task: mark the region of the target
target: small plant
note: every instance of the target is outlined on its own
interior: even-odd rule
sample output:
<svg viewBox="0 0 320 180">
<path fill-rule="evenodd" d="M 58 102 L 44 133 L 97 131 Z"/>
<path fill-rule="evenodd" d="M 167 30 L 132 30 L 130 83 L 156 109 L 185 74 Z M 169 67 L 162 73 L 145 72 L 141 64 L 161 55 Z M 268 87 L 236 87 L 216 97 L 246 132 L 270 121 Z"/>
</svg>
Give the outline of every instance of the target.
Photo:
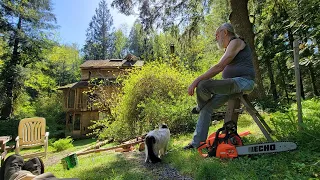
<svg viewBox="0 0 320 180">
<path fill-rule="evenodd" d="M 73 139 L 69 136 L 63 139 L 60 139 L 56 141 L 53 144 L 52 142 L 52 147 L 58 152 L 68 149 L 72 147 L 73 147 L 73 143 L 72 145 Z"/>
</svg>

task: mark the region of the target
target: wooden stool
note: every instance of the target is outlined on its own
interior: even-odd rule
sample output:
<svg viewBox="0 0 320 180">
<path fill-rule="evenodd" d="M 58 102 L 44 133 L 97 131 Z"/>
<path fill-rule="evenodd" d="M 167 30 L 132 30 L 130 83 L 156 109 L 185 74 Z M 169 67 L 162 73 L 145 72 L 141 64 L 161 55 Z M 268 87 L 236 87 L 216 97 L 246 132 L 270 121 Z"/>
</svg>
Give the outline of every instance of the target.
<svg viewBox="0 0 320 180">
<path fill-rule="evenodd" d="M 228 101 L 228 104 L 224 120 L 224 124 L 230 121 L 233 121 L 236 125 L 237 123 L 239 114 L 243 111 L 240 107 L 240 102 L 242 103 L 247 111 L 252 117 L 266 138 L 269 142 L 273 142 L 273 141 L 270 135 L 272 131 L 262 117 L 254 107 L 250 101 L 249 102 L 248 95 L 246 94 L 241 93 L 233 95 Z"/>
</svg>

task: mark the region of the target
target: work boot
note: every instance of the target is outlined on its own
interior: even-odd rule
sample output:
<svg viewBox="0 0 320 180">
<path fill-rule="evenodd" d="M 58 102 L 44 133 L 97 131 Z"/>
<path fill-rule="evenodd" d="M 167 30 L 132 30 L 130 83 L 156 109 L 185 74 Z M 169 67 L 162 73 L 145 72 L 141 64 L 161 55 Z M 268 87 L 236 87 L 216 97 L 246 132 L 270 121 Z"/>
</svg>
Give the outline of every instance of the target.
<svg viewBox="0 0 320 180">
<path fill-rule="evenodd" d="M 182 148 L 185 150 L 195 149 L 194 148 L 194 147 L 191 143 L 186 146 Z"/>
<path fill-rule="evenodd" d="M 24 162 L 23 158 L 19 155 L 14 154 L 10 156 L 4 161 L 4 163 L 2 167 L 1 166 L 0 180 L 9 180 L 13 174 L 14 174 L 22 170 L 22 165 L 23 167 Z"/>
<path fill-rule="evenodd" d="M 200 112 L 200 108 L 199 110 L 198 106 L 197 106 L 193 108 L 191 112 L 193 114 L 199 114 Z"/>
<path fill-rule="evenodd" d="M 39 175 L 43 173 L 44 173 L 44 165 L 42 161 L 39 157 L 35 157 L 35 158 L 30 159 L 24 163 L 23 167 L 21 168 L 24 170 L 30 171 L 33 175 Z"/>
</svg>

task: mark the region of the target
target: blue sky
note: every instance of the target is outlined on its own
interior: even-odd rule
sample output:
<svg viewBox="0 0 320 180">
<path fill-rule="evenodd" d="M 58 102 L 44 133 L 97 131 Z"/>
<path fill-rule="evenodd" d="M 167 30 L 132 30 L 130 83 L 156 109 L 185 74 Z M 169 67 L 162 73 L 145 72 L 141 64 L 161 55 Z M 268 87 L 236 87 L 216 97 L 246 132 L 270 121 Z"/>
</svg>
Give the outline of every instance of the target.
<svg viewBox="0 0 320 180">
<path fill-rule="evenodd" d="M 60 43 L 63 44 L 70 44 L 74 43 L 78 44 L 81 49 L 85 42 L 86 36 L 85 38 L 86 30 L 91 20 L 93 15 L 95 14 L 95 10 L 98 6 L 100 0 L 52 0 L 54 9 L 53 12 L 56 16 L 57 20 L 57 25 L 61 27 L 56 30 L 58 34 Z M 118 29 L 124 25 L 122 24 L 127 24 L 127 31 L 129 32 L 136 18 L 137 17 L 131 16 L 126 16 L 119 13 L 117 9 L 114 9 L 110 7 L 112 0 L 106 0 L 110 10 L 111 14 L 113 17 L 113 26 Z"/>
</svg>

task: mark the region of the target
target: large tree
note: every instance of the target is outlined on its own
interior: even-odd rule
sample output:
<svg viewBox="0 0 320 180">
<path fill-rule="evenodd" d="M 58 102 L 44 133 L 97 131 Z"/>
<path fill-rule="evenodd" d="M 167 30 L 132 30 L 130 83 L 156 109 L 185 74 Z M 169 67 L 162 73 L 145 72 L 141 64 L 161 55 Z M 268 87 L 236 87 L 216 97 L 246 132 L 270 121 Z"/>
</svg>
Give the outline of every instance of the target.
<svg viewBox="0 0 320 180">
<path fill-rule="evenodd" d="M 93 16 L 86 33 L 86 42 L 83 49 L 84 55 L 84 57 L 87 61 L 88 59 L 95 60 L 102 59 L 111 58 L 113 47 L 113 27 L 112 29 L 113 23 L 113 18 L 108 7 L 108 5 L 105 0 L 102 0 L 99 4 L 99 6 L 95 11 L 96 14 Z"/>
<path fill-rule="evenodd" d="M 256 92 L 259 97 L 261 97 L 265 96 L 262 80 L 260 69 L 259 65 L 258 56 L 255 49 L 254 40 L 255 35 L 253 31 L 253 25 L 250 21 L 249 19 L 248 6 L 248 0 L 230 0 L 230 4 L 232 12 L 231 13 L 229 18 L 231 22 L 231 23 L 234 27 L 237 34 L 241 36 L 247 41 L 249 45 L 252 50 L 253 59 L 253 63 L 255 70 L 256 78 L 256 82 L 258 86 L 258 88 Z"/>
<path fill-rule="evenodd" d="M 4 61 L 3 69 L 0 75 L 0 79 L 3 84 L 0 91 L 5 94 L 1 110 L 0 119 L 7 119 L 13 114 L 13 104 L 22 85 L 18 83 L 20 78 L 22 69 L 31 63 L 43 59 L 41 51 L 49 44 L 45 38 L 48 30 L 55 27 L 50 23 L 55 22 L 55 16 L 51 13 L 52 9 L 50 0 L 40 0 L 42 1 L 34 0 L 1 0 L 0 2 L 1 22 L 0 31 L 8 47 L 8 51 L 5 52 L 0 59 Z"/>
</svg>

